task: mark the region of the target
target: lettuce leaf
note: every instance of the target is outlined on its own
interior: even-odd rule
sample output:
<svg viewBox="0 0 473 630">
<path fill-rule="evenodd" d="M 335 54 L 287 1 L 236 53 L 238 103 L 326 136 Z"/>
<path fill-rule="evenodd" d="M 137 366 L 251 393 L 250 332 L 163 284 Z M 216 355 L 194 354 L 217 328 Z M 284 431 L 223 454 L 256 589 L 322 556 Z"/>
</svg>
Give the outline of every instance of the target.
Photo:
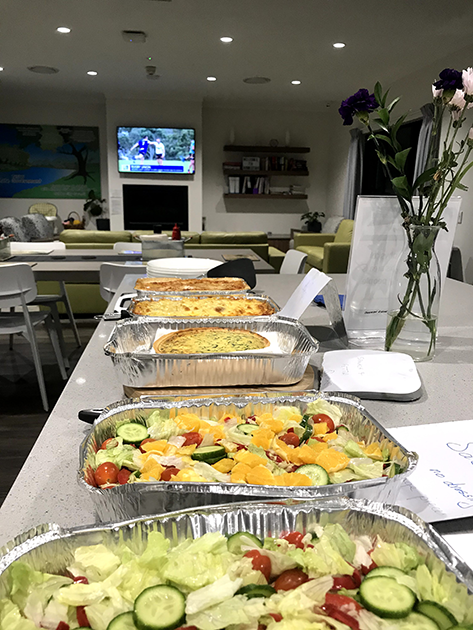
<svg viewBox="0 0 473 630">
<path fill-rule="evenodd" d="M 349 439 L 343 448 L 345 452 L 351 459 L 352 457 L 359 458 L 365 458 L 366 455 L 356 441 Z"/>
<path fill-rule="evenodd" d="M 237 595 L 221 603 L 194 614 L 190 614 L 186 616 L 186 625 L 190 626 L 194 625 L 201 630 L 219 630 L 227 627 L 231 625 L 242 624 L 256 624 L 259 618 L 265 614 L 265 603 L 263 598 L 258 598 L 248 599 L 243 595 Z"/>
<path fill-rule="evenodd" d="M 160 566 L 164 565 L 166 561 L 166 556 L 171 542 L 160 532 L 151 532 L 148 536 L 147 545 L 145 550 L 142 555 L 137 558 L 137 563 L 142 567 L 146 567 L 152 569 L 156 569 Z"/>
<path fill-rule="evenodd" d="M 396 567 L 404 571 L 409 571 L 418 567 L 419 565 L 424 563 L 424 558 L 419 554 L 415 548 L 407 544 L 401 542 L 397 543 L 388 543 L 384 541 L 378 536 L 374 549 L 371 555 L 372 560 L 379 566 L 391 566 Z"/>
<path fill-rule="evenodd" d="M 267 630 L 329 630 L 329 627 L 323 622 L 311 621 L 299 618 L 292 618 L 290 619 L 283 619 L 279 622 L 271 621 L 267 627 Z M 334 621 L 333 627 L 344 630 L 349 627 L 343 624 L 335 625 L 339 623 Z"/>
<path fill-rule="evenodd" d="M 329 416 L 333 421 L 336 427 L 339 425 L 343 414 L 339 407 L 320 398 L 315 401 L 308 404 L 307 406 L 306 413 L 309 413 L 313 415 L 318 414 L 325 414 Z"/>
<path fill-rule="evenodd" d="M 292 558 L 308 573 L 311 578 L 327 575 L 341 574 L 352 575 L 353 571 L 353 567 L 347 562 L 339 551 L 339 547 L 343 549 L 343 552 L 353 558 L 355 551 L 355 546 L 353 543 L 353 549 L 347 545 L 345 549 L 345 541 L 340 537 L 332 546 L 331 537 L 326 535 L 327 526 L 318 541 L 316 541 L 313 548 L 301 549 L 292 549 L 287 552 L 287 555 Z"/>
<path fill-rule="evenodd" d="M 2 599 L 0 602 L 0 628 L 3 630 L 37 630 L 38 626 L 33 621 L 26 619 L 21 615 L 19 607 L 10 600 L 6 599 Z"/>
<path fill-rule="evenodd" d="M 437 561 L 434 566 L 430 569 L 425 565 L 418 566 L 415 573 L 418 593 L 421 600 L 430 600 L 439 603 L 449 610 L 456 619 L 459 624 L 473 624 L 473 610 L 471 604 L 471 597 L 469 597 L 466 587 L 462 584 L 458 583 L 454 575 L 446 571 L 444 566 Z"/>
<path fill-rule="evenodd" d="M 148 418 L 149 430 L 148 428 L 149 436 L 157 440 L 166 440 L 174 436 L 182 435 L 187 432 L 184 428 L 180 428 L 173 420 L 165 416 L 165 413 L 169 414 L 169 412 L 164 412 L 164 410 L 157 410 Z"/>
<path fill-rule="evenodd" d="M 361 458 L 355 458 L 351 459 L 348 468 L 354 472 L 358 479 L 373 479 L 382 477 L 383 473 L 383 461 L 375 461 L 366 457 Z"/>
<path fill-rule="evenodd" d="M 351 539 L 348 534 L 340 524 L 327 524 L 324 529 L 324 532 L 319 543 L 326 538 L 334 549 L 340 553 L 344 559 L 353 564 L 356 550 L 356 544 Z"/>
<path fill-rule="evenodd" d="M 131 445 L 123 444 L 121 438 L 117 438 L 117 445 L 112 448 L 100 449 L 95 455 L 95 468 L 105 462 L 112 462 L 119 468 L 125 466 L 130 469 L 138 469 L 134 462 L 134 454 L 136 450 Z"/>
<path fill-rule="evenodd" d="M 314 606 L 322 606 L 325 601 L 325 595 L 333 587 L 333 580 L 332 576 L 325 576 L 307 582 L 292 590 L 285 593 L 283 597 L 277 605 L 278 612 L 285 618 L 294 617 L 303 618 L 310 614 Z"/>
<path fill-rule="evenodd" d="M 120 558 L 103 544 L 78 547 L 74 553 L 74 562 L 69 569 L 73 575 L 81 575 L 87 577 L 89 581 L 99 581 L 103 580 L 115 571 L 121 565 Z"/>
<path fill-rule="evenodd" d="M 242 584 L 242 578 L 238 578 L 233 581 L 227 574 L 211 584 L 192 592 L 187 596 L 185 609 L 186 615 L 194 614 L 232 598 Z"/>
</svg>

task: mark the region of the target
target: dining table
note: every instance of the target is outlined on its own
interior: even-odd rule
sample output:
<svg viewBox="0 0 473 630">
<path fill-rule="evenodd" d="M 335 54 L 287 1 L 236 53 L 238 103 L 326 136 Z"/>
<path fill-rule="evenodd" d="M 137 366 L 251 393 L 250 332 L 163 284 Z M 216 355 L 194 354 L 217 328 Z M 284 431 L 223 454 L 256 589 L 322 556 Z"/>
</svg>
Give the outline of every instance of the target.
<svg viewBox="0 0 473 630">
<path fill-rule="evenodd" d="M 100 276 L 100 267 L 103 262 L 128 265 L 141 268 L 145 276 L 147 261 L 143 261 L 141 252 L 133 252 L 133 244 L 130 244 L 130 251 L 120 252 L 110 249 L 76 249 L 54 250 L 47 252 L 35 252 L 33 248 L 28 252 L 13 255 L 9 258 L 8 263 L 16 263 L 21 262 L 36 263 L 32 266 L 36 281 L 57 281 L 87 283 L 98 283 Z M 277 271 L 266 261 L 250 249 L 235 249 L 231 248 L 203 249 L 186 250 L 186 257 L 201 258 L 207 258 L 220 261 L 223 263 L 234 257 L 248 257 L 252 260 L 256 274 L 273 274 Z"/>
<path fill-rule="evenodd" d="M 100 408 L 124 398 L 123 388 L 114 372 L 110 358 L 105 356 L 103 348 L 114 328 L 115 322 L 102 320 L 98 325 L 9 493 L 0 509 L 0 546 L 21 533 L 42 523 L 55 523 L 65 527 L 97 523 L 97 516 L 90 496 L 78 485 L 79 446 L 91 427 L 78 419 L 78 412 L 83 409 Z M 416 364 L 422 384 L 421 396 L 411 403 L 385 400 L 364 400 L 363 404 L 372 416 L 388 431 L 394 428 L 445 422 L 449 420 L 471 420 L 473 416 L 473 303 L 473 286 L 447 278 L 441 301 L 437 351 L 432 361 Z M 318 332 L 321 341 L 319 351 L 312 356 L 311 363 L 316 371 L 320 370 L 323 356 L 326 351 L 337 348 L 338 339 L 322 331 L 331 331 L 331 323 L 326 308 L 313 302 L 301 316 L 301 321 L 314 336 Z M 470 552 L 469 564 L 473 567 L 473 518 L 463 518 L 433 523 L 435 527 L 460 554 Z M 255 292 L 268 295 L 282 307 L 300 283 L 304 275 L 258 274 Z M 136 275 L 126 275 L 108 309 L 112 310 L 120 296 L 133 290 Z M 334 274 L 333 279 L 340 294 L 344 294 L 346 276 Z"/>
</svg>

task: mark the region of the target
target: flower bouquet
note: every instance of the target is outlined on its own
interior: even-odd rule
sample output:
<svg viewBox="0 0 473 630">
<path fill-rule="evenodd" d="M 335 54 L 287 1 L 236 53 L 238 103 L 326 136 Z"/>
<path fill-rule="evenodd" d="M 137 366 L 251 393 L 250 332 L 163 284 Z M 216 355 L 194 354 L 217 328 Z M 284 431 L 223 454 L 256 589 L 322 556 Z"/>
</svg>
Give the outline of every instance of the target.
<svg viewBox="0 0 473 630">
<path fill-rule="evenodd" d="M 434 113 L 425 165 L 422 172 L 411 182 L 406 173 L 406 162 L 412 147 L 402 148 L 397 137 L 399 129 L 406 119 L 407 113 L 393 119 L 393 111 L 400 99 L 396 98 L 388 104 L 388 91 L 383 93 L 381 84 L 377 82 L 371 95 L 367 89 L 362 89 L 341 103 L 339 110 L 345 125 L 351 125 L 355 116 L 369 130 L 368 139 L 375 143 L 376 152 L 399 203 L 402 224 L 407 238 L 407 251 L 402 263 L 402 278 L 393 277 L 392 294 L 388 309 L 388 319 L 385 341 L 385 349 L 408 352 L 417 360 L 432 359 L 435 349 L 440 291 L 440 274 L 434 247 L 439 230 L 445 229 L 444 212 L 455 190 L 468 190 L 461 182 L 473 164 L 470 160 L 473 143 L 473 128 L 469 126 L 468 131 L 462 135 L 460 131 L 467 118 L 467 110 L 473 107 L 473 68 L 461 72 L 451 69 L 444 69 L 432 86 Z M 448 125 L 440 145 L 441 126 L 444 115 L 448 115 Z"/>
</svg>

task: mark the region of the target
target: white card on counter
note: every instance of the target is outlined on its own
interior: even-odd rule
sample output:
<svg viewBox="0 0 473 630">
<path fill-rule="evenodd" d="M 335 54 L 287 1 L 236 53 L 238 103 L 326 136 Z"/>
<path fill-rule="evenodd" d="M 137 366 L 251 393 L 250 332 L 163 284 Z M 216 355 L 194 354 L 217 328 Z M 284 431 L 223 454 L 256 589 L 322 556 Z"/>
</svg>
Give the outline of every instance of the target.
<svg viewBox="0 0 473 630">
<path fill-rule="evenodd" d="M 395 503 L 410 510 L 427 522 L 433 522 L 473 516 L 473 420 L 465 420 L 389 429 L 389 431 L 403 447 L 418 454 L 419 461 L 413 473 L 405 480 Z"/>
<path fill-rule="evenodd" d="M 323 357 L 322 368 L 321 391 L 340 392 L 352 393 L 362 397 L 382 398 L 398 400 L 410 400 L 420 397 L 421 382 L 413 359 L 408 355 L 400 353 L 371 350 L 359 350 L 351 349 L 326 352 Z"/>
<path fill-rule="evenodd" d="M 312 268 L 304 277 L 302 281 L 290 297 L 278 315 L 285 317 L 298 320 L 316 297 L 328 283 L 332 278 L 314 268 Z"/>
</svg>

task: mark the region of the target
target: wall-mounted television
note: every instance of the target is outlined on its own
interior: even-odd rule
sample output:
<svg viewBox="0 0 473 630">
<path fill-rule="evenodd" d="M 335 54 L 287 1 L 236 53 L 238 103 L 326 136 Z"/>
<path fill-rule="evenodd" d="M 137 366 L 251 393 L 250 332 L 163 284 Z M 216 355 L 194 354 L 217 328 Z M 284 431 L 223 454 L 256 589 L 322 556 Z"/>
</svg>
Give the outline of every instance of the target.
<svg viewBox="0 0 473 630">
<path fill-rule="evenodd" d="M 129 127 L 119 126 L 117 130 L 118 154 L 118 172 L 123 173 L 165 173 L 186 175 L 195 173 L 195 130 L 191 128 L 135 127 Z"/>
</svg>

